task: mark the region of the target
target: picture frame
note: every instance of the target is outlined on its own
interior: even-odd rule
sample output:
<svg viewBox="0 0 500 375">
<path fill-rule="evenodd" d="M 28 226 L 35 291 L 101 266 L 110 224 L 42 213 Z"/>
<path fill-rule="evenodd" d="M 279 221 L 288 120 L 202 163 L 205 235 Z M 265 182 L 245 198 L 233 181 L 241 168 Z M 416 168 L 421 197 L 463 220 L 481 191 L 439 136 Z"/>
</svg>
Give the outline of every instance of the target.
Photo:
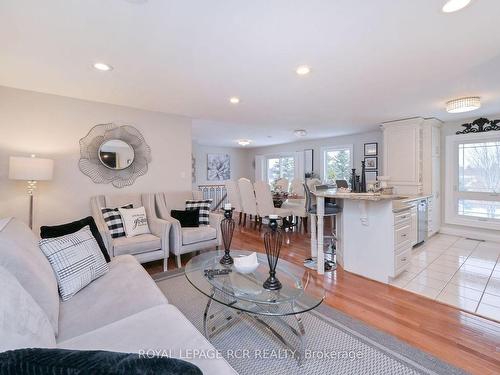
<svg viewBox="0 0 500 375">
<path fill-rule="evenodd" d="M 364 146 L 364 155 L 367 156 L 377 156 L 378 154 L 378 143 L 376 142 L 372 142 L 374 143 L 365 143 Z"/>
<path fill-rule="evenodd" d="M 369 182 L 373 182 L 377 181 L 378 173 L 378 171 L 366 171 L 365 173 L 366 181 Z"/>
<path fill-rule="evenodd" d="M 230 160 L 230 154 L 207 154 L 207 181 L 224 181 L 229 180 L 231 175 Z"/>
<path fill-rule="evenodd" d="M 368 170 L 378 170 L 378 157 L 366 157 L 364 158 L 365 164 L 365 169 Z"/>
</svg>

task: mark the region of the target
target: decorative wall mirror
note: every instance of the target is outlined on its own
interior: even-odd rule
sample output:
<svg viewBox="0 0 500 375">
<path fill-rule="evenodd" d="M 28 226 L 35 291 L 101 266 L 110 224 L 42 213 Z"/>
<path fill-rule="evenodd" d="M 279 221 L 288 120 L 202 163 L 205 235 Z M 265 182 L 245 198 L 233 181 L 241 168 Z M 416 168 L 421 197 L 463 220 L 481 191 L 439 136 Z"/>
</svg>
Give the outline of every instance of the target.
<svg viewBox="0 0 500 375">
<path fill-rule="evenodd" d="M 79 163 L 80 170 L 86 175 L 90 177 L 95 183 L 110 183 L 114 186 L 120 188 L 133 184 L 138 177 L 147 173 L 148 168 L 148 164 L 151 160 L 151 151 L 140 132 L 132 126 L 126 125 L 121 126 L 110 123 L 97 125 L 92 128 L 86 137 L 80 139 L 80 149 L 81 157 Z"/>
</svg>

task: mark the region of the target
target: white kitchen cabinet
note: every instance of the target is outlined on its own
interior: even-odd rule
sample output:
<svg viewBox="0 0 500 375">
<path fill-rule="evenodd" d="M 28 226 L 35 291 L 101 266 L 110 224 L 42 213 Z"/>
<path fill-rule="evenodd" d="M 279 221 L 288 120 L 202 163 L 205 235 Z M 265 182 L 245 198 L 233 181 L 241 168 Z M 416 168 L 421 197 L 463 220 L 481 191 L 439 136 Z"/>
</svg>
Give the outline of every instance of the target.
<svg viewBox="0 0 500 375">
<path fill-rule="evenodd" d="M 441 121 L 436 119 L 413 118 L 409 119 L 384 123 L 382 127 L 384 135 L 384 175 L 390 177 L 389 185 L 394 187 L 394 194 L 410 195 L 419 194 L 430 195 L 429 206 L 429 236 L 438 232 L 441 224 L 441 178 L 440 174 L 441 152 Z"/>
<path fill-rule="evenodd" d="M 417 194 L 422 192 L 422 163 L 420 159 L 421 151 L 421 141 L 423 133 L 420 125 L 423 119 L 417 120 L 412 119 L 385 123 L 382 126 L 384 134 L 384 175 L 390 176 L 390 183 L 395 189 L 397 194 Z"/>
</svg>

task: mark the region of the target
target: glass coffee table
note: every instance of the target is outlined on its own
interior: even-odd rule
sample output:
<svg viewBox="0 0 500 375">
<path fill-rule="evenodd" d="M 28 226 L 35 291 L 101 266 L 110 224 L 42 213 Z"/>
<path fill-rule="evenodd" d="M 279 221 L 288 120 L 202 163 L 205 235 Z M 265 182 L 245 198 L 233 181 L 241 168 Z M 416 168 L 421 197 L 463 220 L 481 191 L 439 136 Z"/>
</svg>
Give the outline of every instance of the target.
<svg viewBox="0 0 500 375">
<path fill-rule="evenodd" d="M 278 261 L 276 275 L 283 287 L 277 291 L 271 291 L 263 288 L 263 283 L 269 276 L 269 268 L 266 254 L 257 253 L 259 266 L 253 273 L 245 274 L 237 272 L 234 265 L 224 266 L 219 263 L 220 258 L 224 255 L 224 251 L 210 251 L 194 257 L 188 262 L 185 268 L 185 275 L 189 282 L 199 291 L 208 297 L 204 312 L 203 326 L 205 335 L 209 340 L 217 334 L 233 325 L 243 315 L 250 318 L 273 335 L 294 354 L 299 361 L 303 358 L 305 347 L 305 330 L 300 314 L 312 310 L 321 304 L 325 296 L 324 289 L 311 281 L 310 270 L 295 265 L 282 259 Z M 228 275 L 206 276 L 205 270 L 225 270 L 232 270 Z M 232 258 L 249 255 L 252 251 L 232 250 L 231 254 Z M 289 340 L 290 334 L 297 340 Z"/>
</svg>

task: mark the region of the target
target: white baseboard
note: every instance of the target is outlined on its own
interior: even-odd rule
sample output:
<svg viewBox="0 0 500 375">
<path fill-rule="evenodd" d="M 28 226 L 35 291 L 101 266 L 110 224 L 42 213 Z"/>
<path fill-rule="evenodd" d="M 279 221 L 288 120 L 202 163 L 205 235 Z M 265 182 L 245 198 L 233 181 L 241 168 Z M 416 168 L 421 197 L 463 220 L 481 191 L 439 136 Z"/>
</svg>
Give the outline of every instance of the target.
<svg viewBox="0 0 500 375">
<path fill-rule="evenodd" d="M 471 228 L 457 228 L 444 225 L 440 227 L 439 233 L 447 234 L 474 239 L 487 241 L 500 242 L 500 234 L 485 233 Z"/>
</svg>

